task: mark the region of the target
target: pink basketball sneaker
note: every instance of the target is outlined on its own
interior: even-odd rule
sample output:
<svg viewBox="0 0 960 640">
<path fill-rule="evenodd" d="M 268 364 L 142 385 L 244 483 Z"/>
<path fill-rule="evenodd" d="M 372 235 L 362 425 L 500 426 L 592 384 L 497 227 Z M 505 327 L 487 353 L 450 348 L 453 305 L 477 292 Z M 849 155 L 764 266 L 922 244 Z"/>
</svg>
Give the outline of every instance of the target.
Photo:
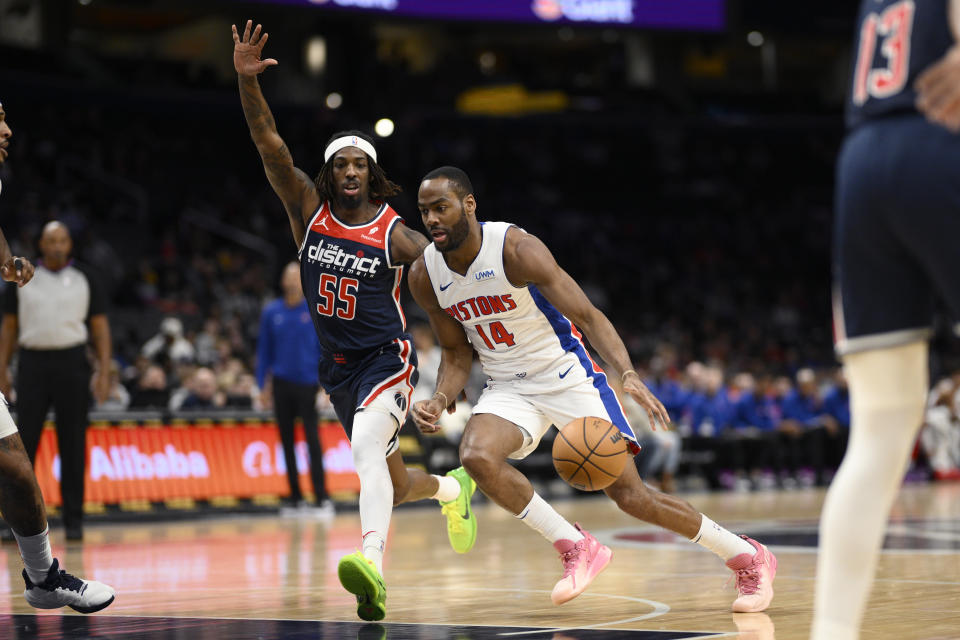
<svg viewBox="0 0 960 640">
<path fill-rule="evenodd" d="M 734 612 L 749 613 L 764 611 L 770 604 L 774 594 L 772 585 L 776 573 L 777 559 L 765 546 L 746 536 L 740 536 L 757 549 L 756 553 L 752 556 L 746 553 L 740 554 L 728 560 L 726 564 L 735 574 L 738 596 L 731 607 Z"/>
<path fill-rule="evenodd" d="M 551 598 L 554 605 L 560 605 L 578 596 L 609 563 L 613 552 L 606 546 L 601 544 L 588 532 L 576 524 L 575 527 L 583 534 L 584 538 L 576 543 L 570 540 L 564 539 L 555 541 L 554 546 L 560 554 L 564 569 L 563 577 L 555 586 L 551 594 Z"/>
</svg>

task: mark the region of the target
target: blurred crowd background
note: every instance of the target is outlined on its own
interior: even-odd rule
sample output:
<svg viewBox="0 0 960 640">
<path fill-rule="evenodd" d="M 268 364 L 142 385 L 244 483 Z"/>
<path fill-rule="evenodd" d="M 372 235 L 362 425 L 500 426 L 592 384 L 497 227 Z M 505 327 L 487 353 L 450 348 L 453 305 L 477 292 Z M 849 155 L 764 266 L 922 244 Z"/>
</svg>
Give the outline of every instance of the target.
<svg viewBox="0 0 960 640">
<path fill-rule="evenodd" d="M 727 8 L 727 27 L 717 32 L 638 30 L 602 26 L 398 21 L 370 12 L 246 2 L 157 2 L 0 0 L 0 96 L 14 134 L 2 178 L 1 222 L 15 253 L 34 257 L 41 226 L 54 219 L 69 226 L 77 258 L 95 269 L 108 293 L 114 345 L 113 391 L 100 411 L 267 410 L 254 373 L 261 310 L 279 295 L 280 270 L 297 255 L 281 204 L 269 187 L 244 122 L 232 69 L 230 25 L 252 17 L 271 33 L 267 54 L 281 62 L 260 80 L 297 165 L 312 176 L 322 163 L 322 144 L 333 131 L 392 120 L 393 134 L 378 139 L 382 167 L 405 191 L 390 202 L 411 227 L 422 230 L 414 199 L 421 175 L 445 163 L 463 167 L 474 181 L 480 219 L 513 221 L 541 238 L 621 332 L 634 360 L 674 418 L 674 432 L 649 434 L 646 474 L 670 489 L 677 473 L 698 473 L 713 487 L 744 488 L 826 483 L 842 452 L 849 423 L 845 386 L 832 351 L 830 278 L 833 166 L 842 132 L 842 106 L 856 2 L 813 2 L 806 20 L 788 19 L 762 1 L 745 0 Z M 931 414 L 917 463 L 941 479 L 958 476 L 957 355 L 944 318 L 936 342 Z M 422 389 L 430 385 L 430 332 L 416 329 L 424 370 Z M 404 292 L 405 311 L 414 328 L 425 318 Z M 483 377 L 478 374 L 463 402 L 474 401 Z M 333 416 L 321 394 L 321 411 Z"/>
</svg>

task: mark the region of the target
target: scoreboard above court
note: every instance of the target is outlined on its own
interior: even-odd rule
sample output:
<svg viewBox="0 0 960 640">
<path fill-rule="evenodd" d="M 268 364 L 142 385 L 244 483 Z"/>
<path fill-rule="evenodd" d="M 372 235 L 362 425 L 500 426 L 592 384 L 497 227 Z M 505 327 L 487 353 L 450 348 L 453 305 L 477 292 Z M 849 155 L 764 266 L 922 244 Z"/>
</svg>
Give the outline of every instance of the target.
<svg viewBox="0 0 960 640">
<path fill-rule="evenodd" d="M 726 25 L 726 0 L 395 0 L 266 0 L 274 3 L 308 5 L 329 9 L 345 9 L 373 14 L 449 20 L 517 22 L 523 23 L 600 25 L 652 29 L 667 29 L 721 31 Z"/>
</svg>

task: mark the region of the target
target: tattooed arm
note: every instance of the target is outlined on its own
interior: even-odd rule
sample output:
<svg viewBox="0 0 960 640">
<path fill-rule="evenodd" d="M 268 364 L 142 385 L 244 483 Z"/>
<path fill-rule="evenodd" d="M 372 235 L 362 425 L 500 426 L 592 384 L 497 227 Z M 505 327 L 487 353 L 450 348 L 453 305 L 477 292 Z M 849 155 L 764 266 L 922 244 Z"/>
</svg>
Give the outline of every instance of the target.
<svg viewBox="0 0 960 640">
<path fill-rule="evenodd" d="M 238 35 L 236 24 L 232 26 L 234 44 L 234 64 L 238 75 L 239 89 L 243 110 L 252 138 L 263 161 L 265 172 L 272 187 L 283 202 L 297 248 L 302 244 L 308 219 L 319 205 L 319 197 L 313 181 L 302 171 L 294 166 L 292 156 L 277 130 L 274 119 L 261 90 L 257 76 L 268 67 L 278 64 L 272 57 L 261 61 L 260 55 L 269 35 L 262 32 L 259 23 L 251 34 L 252 21 L 247 20 L 242 38 Z"/>
<path fill-rule="evenodd" d="M 393 264 L 412 264 L 423 252 L 429 242 L 424 235 L 408 227 L 402 223 L 394 225 L 390 238 L 390 259 Z"/>
</svg>

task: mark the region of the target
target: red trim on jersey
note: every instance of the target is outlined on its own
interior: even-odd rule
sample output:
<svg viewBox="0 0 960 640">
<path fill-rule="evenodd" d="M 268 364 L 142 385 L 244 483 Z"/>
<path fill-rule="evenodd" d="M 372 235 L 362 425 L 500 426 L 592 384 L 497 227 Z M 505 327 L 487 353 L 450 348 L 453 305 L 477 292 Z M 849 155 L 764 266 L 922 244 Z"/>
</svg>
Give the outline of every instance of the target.
<svg viewBox="0 0 960 640">
<path fill-rule="evenodd" d="M 582 335 L 572 322 L 570 322 L 571 333 L 584 348 L 584 352 L 591 363 L 595 373 L 603 374 L 606 377 L 603 369 L 598 366 L 583 342 Z M 637 455 L 640 450 L 640 446 L 628 438 L 626 438 L 628 445 L 633 455 Z M 613 397 L 625 418 L 626 415 L 619 397 L 614 392 Z M 636 449 L 634 452 L 634 446 Z"/>
<path fill-rule="evenodd" d="M 393 292 L 393 298 L 402 323 L 403 331 L 406 331 L 407 324 L 403 310 L 400 301 L 400 286 L 403 272 L 403 268 L 401 265 L 396 271 L 395 282 Z"/>
<path fill-rule="evenodd" d="M 401 344 L 401 351 L 399 355 L 400 359 L 408 365 L 398 374 L 380 385 L 372 392 L 367 397 L 360 406 L 365 407 L 367 406 L 386 389 L 387 389 L 402 381 L 404 381 L 408 388 L 408 393 L 412 393 L 413 387 L 409 381 L 414 369 L 413 365 L 408 363 L 408 357 L 412 350 L 411 343 L 407 340 L 394 339 L 394 343 Z"/>
<path fill-rule="evenodd" d="M 603 369 L 599 367 L 590 354 L 589 350 L 585 346 L 582 335 L 572 322 L 570 322 L 571 332 L 574 338 L 576 338 L 584 348 L 584 350 L 593 367 L 594 372 L 603 374 L 604 373 Z"/>
<path fill-rule="evenodd" d="M 315 231 L 327 237 L 346 240 L 386 249 L 388 231 L 396 218 L 403 219 L 388 205 L 384 204 L 381 212 L 372 220 L 365 224 L 357 226 L 346 226 L 331 213 L 328 201 L 322 205 L 319 214 L 309 227 L 310 230 Z"/>
</svg>

